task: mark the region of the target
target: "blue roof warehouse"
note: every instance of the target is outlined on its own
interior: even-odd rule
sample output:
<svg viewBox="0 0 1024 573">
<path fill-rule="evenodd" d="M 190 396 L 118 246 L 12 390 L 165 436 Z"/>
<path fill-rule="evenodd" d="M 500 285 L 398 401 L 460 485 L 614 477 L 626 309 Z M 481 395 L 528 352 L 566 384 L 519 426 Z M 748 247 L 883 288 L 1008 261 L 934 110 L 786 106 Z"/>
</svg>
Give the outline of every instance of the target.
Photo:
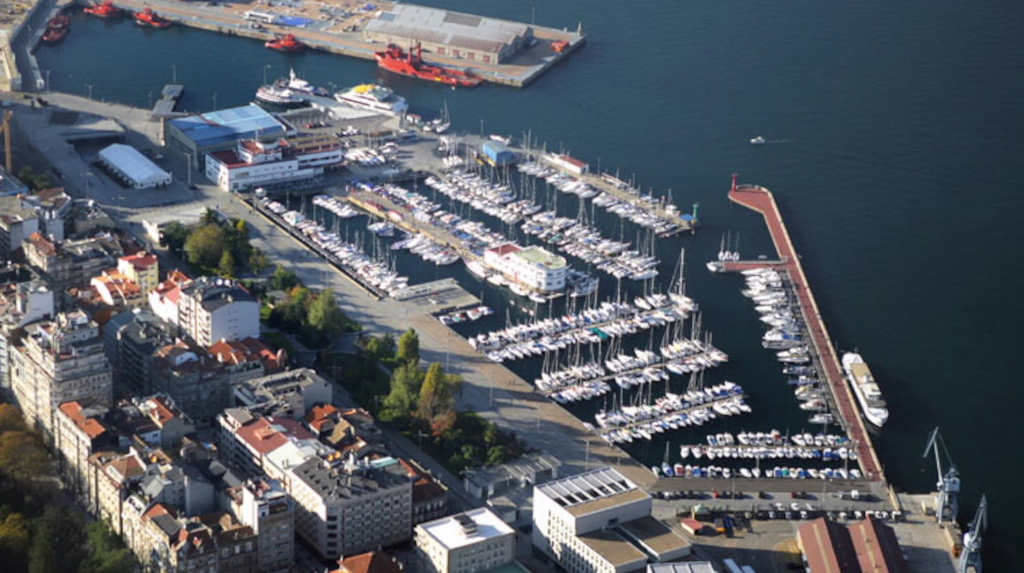
<svg viewBox="0 0 1024 573">
<path fill-rule="evenodd" d="M 166 121 L 164 125 L 164 141 L 167 146 L 189 155 L 192 166 L 200 168 L 207 152 L 232 149 L 239 140 L 248 139 L 272 140 L 284 136 L 288 130 L 287 126 L 278 119 L 255 104 L 251 104 L 244 106 L 225 109 Z"/>
</svg>

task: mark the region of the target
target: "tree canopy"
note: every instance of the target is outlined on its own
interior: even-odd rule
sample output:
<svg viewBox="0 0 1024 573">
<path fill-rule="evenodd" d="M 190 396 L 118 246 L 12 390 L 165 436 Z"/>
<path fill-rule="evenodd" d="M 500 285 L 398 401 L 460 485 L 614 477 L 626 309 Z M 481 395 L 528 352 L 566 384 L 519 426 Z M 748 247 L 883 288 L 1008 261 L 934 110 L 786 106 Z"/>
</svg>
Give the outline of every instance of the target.
<svg viewBox="0 0 1024 573">
<path fill-rule="evenodd" d="M 400 361 L 418 363 L 420 356 L 420 347 L 418 334 L 413 328 L 409 328 L 398 340 L 397 357 Z"/>
<path fill-rule="evenodd" d="M 225 233 L 221 226 L 215 223 L 208 223 L 192 231 L 185 243 L 184 249 L 189 263 L 204 268 L 214 268 L 219 264 L 225 244 Z"/>
</svg>

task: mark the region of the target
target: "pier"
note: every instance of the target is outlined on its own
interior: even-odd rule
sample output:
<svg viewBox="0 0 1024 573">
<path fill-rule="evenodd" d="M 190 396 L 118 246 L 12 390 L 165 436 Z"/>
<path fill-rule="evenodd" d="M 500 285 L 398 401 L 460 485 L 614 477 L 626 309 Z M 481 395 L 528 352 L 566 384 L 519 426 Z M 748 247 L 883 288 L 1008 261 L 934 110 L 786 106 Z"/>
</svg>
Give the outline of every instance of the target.
<svg viewBox="0 0 1024 573">
<path fill-rule="evenodd" d="M 246 18 L 245 13 L 253 9 L 253 5 L 244 3 L 193 3 L 176 0 L 116 0 L 117 7 L 135 12 L 150 8 L 179 25 L 264 41 L 289 33 L 311 48 L 335 54 L 375 61 L 375 52 L 384 50 L 387 44 L 367 41 L 363 31 L 375 11 L 390 10 L 395 4 L 389 1 L 378 2 L 374 12 L 360 10 L 362 4 L 339 1 L 325 3 L 331 13 L 340 13 L 351 7 L 347 18 L 333 17 L 325 21 L 322 13 L 311 9 L 303 11 L 301 5 L 271 8 L 266 11 L 277 17 L 275 21 L 256 24 Z M 423 55 L 431 63 L 458 69 L 469 69 L 484 81 L 514 87 L 524 87 L 567 57 L 586 42 L 581 31 L 531 25 L 535 42 L 504 62 L 495 63 L 442 55 L 431 52 Z M 288 25 L 293 20 L 309 20 L 308 25 Z M 467 18 L 482 18 L 481 16 L 465 14 Z M 555 49 L 559 45 L 565 45 L 561 50 Z"/>
<path fill-rule="evenodd" d="M 152 114 L 154 118 L 159 118 L 170 117 L 175 115 L 174 109 L 184 90 L 184 85 L 180 84 L 173 83 L 164 85 L 162 90 L 160 99 L 157 100 L 152 109 Z"/>
<path fill-rule="evenodd" d="M 777 204 L 772 193 L 763 187 L 748 185 L 737 185 L 735 176 L 727 197 L 733 202 L 758 212 L 763 216 L 779 258 L 780 262 L 752 261 L 727 262 L 724 266 L 726 271 L 739 271 L 747 269 L 770 266 L 788 272 L 813 344 L 823 369 L 821 373 L 829 387 L 836 405 L 836 412 L 856 448 L 858 461 L 867 479 L 885 482 L 883 469 L 872 444 L 854 396 L 844 376 L 839 360 Z"/>
</svg>

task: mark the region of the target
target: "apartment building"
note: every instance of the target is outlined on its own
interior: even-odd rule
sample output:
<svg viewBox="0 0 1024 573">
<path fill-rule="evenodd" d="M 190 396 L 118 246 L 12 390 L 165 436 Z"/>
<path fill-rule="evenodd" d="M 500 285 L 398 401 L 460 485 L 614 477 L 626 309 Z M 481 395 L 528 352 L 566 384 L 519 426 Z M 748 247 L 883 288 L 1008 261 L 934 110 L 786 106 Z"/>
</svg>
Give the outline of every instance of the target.
<svg viewBox="0 0 1024 573">
<path fill-rule="evenodd" d="M 80 309 L 28 324 L 18 333 L 9 348 L 9 362 L 11 386 L 17 402 L 27 421 L 40 427 L 48 437 L 52 437 L 57 408 L 61 403 L 77 401 L 110 406 L 112 399 L 112 378 L 110 365 L 104 352 L 97 324 Z"/>
</svg>

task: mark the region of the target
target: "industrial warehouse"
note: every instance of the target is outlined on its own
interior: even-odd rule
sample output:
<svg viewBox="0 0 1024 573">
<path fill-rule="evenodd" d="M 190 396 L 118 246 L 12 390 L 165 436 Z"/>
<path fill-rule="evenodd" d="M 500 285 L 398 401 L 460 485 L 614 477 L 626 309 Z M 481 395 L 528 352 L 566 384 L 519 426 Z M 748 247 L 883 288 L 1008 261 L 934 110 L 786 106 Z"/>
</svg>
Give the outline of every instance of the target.
<svg viewBox="0 0 1024 573">
<path fill-rule="evenodd" d="M 363 33 L 365 40 L 378 43 L 393 44 L 406 49 L 418 44 L 426 51 L 439 55 L 486 63 L 502 63 L 533 43 L 533 29 L 525 24 L 448 11 L 440 9 L 412 5 L 398 4 L 389 11 L 381 12 L 377 17 L 366 24 Z"/>
<path fill-rule="evenodd" d="M 193 167 L 202 169 L 204 157 L 211 152 L 235 149 L 238 141 L 245 139 L 256 139 L 262 141 L 273 141 L 287 133 L 287 126 L 272 115 L 255 104 L 215 111 L 166 121 L 164 125 L 164 140 L 168 147 L 186 154 Z"/>
</svg>

